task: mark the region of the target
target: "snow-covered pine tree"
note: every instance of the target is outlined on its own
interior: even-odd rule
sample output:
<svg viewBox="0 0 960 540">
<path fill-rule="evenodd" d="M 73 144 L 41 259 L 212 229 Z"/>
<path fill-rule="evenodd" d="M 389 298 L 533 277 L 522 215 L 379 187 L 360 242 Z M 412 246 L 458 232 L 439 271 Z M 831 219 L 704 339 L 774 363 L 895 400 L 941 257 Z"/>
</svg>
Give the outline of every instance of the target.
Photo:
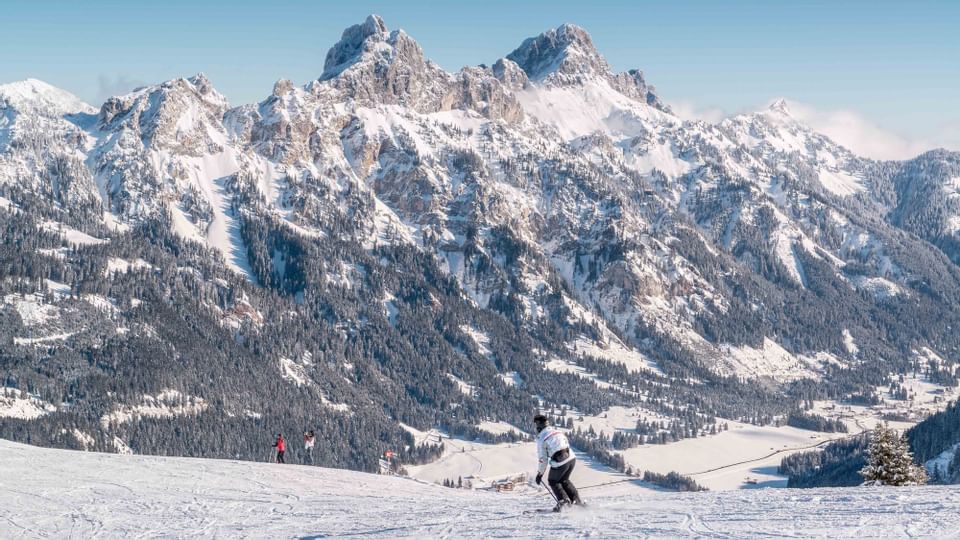
<svg viewBox="0 0 960 540">
<path fill-rule="evenodd" d="M 885 425 L 877 424 L 871 438 L 871 442 L 868 451 L 868 464 L 859 472 L 865 481 L 865 485 L 886 485 L 897 486 L 920 485 L 927 483 L 927 474 L 923 467 L 914 463 L 912 454 L 905 436 L 898 435 L 895 430 Z"/>
<path fill-rule="evenodd" d="M 945 471 L 942 470 L 938 471 L 939 477 L 934 479 L 935 483 L 955 484 L 960 483 L 960 444 L 952 446 L 953 455 Z"/>
</svg>

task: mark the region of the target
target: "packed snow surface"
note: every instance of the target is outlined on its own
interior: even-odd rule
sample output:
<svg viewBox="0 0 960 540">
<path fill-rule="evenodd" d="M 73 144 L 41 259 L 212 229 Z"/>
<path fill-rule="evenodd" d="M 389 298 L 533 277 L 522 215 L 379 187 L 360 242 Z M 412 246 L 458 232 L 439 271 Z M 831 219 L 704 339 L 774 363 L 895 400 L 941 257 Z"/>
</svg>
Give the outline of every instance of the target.
<svg viewBox="0 0 960 540">
<path fill-rule="evenodd" d="M 651 492 L 627 498 L 595 496 L 583 491 L 590 507 L 558 515 L 550 513 L 523 514 L 527 510 L 549 507 L 551 500 L 542 491 L 519 494 L 444 488 L 407 479 L 330 469 L 233 461 L 103 454 L 37 448 L 0 440 L 0 538 L 74 537 L 78 538 L 161 537 L 282 538 L 362 537 L 367 538 L 608 538 L 677 537 L 720 538 L 899 537 L 960 538 L 960 491 L 947 486 L 910 488 L 858 488 L 687 493 Z"/>
</svg>

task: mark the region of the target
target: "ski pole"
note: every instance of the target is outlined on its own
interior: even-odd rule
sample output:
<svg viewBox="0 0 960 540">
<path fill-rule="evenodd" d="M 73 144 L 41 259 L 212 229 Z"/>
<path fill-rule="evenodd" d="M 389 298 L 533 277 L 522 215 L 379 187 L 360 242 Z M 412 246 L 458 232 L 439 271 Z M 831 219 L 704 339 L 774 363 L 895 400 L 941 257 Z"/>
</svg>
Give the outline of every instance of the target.
<svg viewBox="0 0 960 540">
<path fill-rule="evenodd" d="M 549 487 L 548 483 L 545 487 L 548 492 L 555 501 L 556 504 L 559 504 L 559 500 L 553 492 L 553 490 Z"/>
</svg>

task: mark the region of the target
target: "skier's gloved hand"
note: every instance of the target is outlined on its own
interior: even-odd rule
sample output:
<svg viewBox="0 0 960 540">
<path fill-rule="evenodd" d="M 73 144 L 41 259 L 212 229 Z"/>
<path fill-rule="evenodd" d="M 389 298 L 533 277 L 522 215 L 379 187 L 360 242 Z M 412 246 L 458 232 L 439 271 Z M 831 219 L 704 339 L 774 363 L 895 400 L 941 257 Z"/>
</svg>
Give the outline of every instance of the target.
<svg viewBox="0 0 960 540">
<path fill-rule="evenodd" d="M 538 485 L 540 485 L 542 481 L 542 479 L 543 473 L 538 473 L 535 478 L 535 483 Z"/>
</svg>

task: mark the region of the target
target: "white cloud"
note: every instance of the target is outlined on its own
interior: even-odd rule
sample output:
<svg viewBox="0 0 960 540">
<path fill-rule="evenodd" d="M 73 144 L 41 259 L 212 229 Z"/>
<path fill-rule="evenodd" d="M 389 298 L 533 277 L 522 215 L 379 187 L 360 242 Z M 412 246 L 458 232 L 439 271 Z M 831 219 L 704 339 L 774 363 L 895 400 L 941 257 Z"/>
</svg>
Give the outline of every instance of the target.
<svg viewBox="0 0 960 540">
<path fill-rule="evenodd" d="M 882 128 L 856 112 L 845 110 L 835 110 L 823 111 L 806 104 L 788 100 L 788 105 L 793 116 L 813 129 L 826 135 L 838 143 L 865 157 L 877 159 L 908 159 L 935 148 L 947 148 L 953 150 L 960 150 L 960 124 L 942 126 L 925 137 L 917 138 L 909 138 Z"/>
<path fill-rule="evenodd" d="M 942 125 L 924 137 L 912 138 L 882 128 L 857 112 L 846 110 L 820 110 L 808 104 L 787 100 L 788 107 L 792 116 L 812 129 L 825 135 L 859 155 L 875 159 L 908 159 L 938 147 L 960 152 L 960 120 Z M 687 101 L 675 101 L 669 103 L 677 116 L 684 120 L 702 120 L 713 123 L 746 111 L 731 112 L 716 106 L 704 106 Z M 771 100 L 763 107 L 752 108 L 751 111 L 764 110 L 775 100 Z"/>
<path fill-rule="evenodd" d="M 145 86 L 144 82 L 121 74 L 111 77 L 102 73 L 98 78 L 98 89 L 96 97 L 98 103 L 102 103 L 111 97 L 126 94 L 138 87 Z"/>
<path fill-rule="evenodd" d="M 731 115 L 727 111 L 719 107 L 709 106 L 705 107 L 701 107 L 691 102 L 685 101 L 672 101 L 668 103 L 676 115 L 683 120 L 703 120 L 710 123 L 716 123 Z"/>
</svg>

